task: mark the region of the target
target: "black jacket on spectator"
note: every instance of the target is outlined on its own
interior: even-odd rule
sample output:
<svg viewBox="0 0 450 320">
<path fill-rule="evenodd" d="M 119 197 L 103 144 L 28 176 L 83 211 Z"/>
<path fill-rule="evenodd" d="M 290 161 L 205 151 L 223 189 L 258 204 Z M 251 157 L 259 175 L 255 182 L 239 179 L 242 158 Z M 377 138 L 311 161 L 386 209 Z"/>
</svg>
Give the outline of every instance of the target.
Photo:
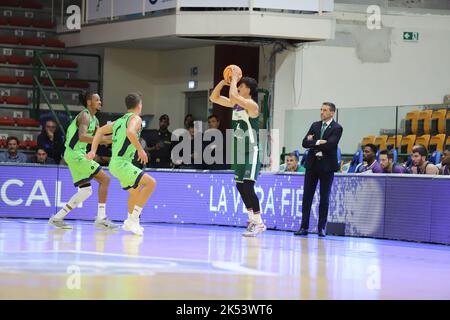
<svg viewBox="0 0 450 320">
<path fill-rule="evenodd" d="M 53 142 L 50 140 L 45 131 L 44 131 L 38 136 L 37 140 L 38 144 L 38 148 L 41 148 L 45 150 L 50 158 L 54 159 L 54 161 L 58 164 L 60 163 L 64 149 L 64 142 L 63 138 L 60 134 L 56 133 L 55 133 Z"/>
</svg>

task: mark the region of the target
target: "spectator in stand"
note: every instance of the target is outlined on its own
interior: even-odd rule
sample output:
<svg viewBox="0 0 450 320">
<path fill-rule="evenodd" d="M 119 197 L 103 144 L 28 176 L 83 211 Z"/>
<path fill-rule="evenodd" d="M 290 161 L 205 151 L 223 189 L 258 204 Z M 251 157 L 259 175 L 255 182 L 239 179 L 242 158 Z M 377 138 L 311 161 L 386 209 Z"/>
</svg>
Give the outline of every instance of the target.
<svg viewBox="0 0 450 320">
<path fill-rule="evenodd" d="M 15 163 L 27 163 L 27 157 L 25 154 L 18 151 L 19 142 L 18 138 L 11 136 L 7 138 L 7 146 L 8 150 L 0 154 L 0 162 Z"/>
<path fill-rule="evenodd" d="M 193 116 L 192 114 L 188 114 L 187 116 L 186 114 L 184 121 L 184 125 L 186 130 L 189 130 L 190 125 L 193 124 L 194 121 Z"/>
<path fill-rule="evenodd" d="M 280 166 L 280 172 L 304 172 L 306 171 L 304 167 L 300 165 L 299 160 L 299 155 L 295 152 L 293 152 L 288 155 L 287 154 L 286 163 Z"/>
<path fill-rule="evenodd" d="M 380 153 L 379 158 L 380 164 L 383 170 L 383 173 L 385 173 L 402 174 L 407 173 L 407 169 L 400 164 L 394 162 L 394 156 L 392 152 L 388 150 L 382 150 Z"/>
<path fill-rule="evenodd" d="M 450 175 L 450 147 L 449 147 L 445 150 L 444 151 L 441 160 L 440 175 Z"/>
<path fill-rule="evenodd" d="M 377 147 L 373 144 L 368 144 L 364 146 L 363 153 L 363 160 L 365 164 L 360 166 L 357 171 L 357 173 L 383 173 L 383 170 L 381 166 L 376 159 L 377 149 Z"/>
<path fill-rule="evenodd" d="M 30 163 L 41 164 L 47 165 L 48 164 L 56 164 L 54 160 L 48 156 L 47 152 L 43 149 L 42 148 L 38 148 L 35 155 L 30 159 Z"/>
<path fill-rule="evenodd" d="M 220 126 L 220 121 L 217 116 L 213 114 L 208 117 L 208 130 L 206 130 L 204 134 L 208 134 L 208 140 L 209 138 L 209 134 L 212 134 L 211 141 L 203 141 L 204 149 L 204 155 L 210 156 L 214 159 L 216 158 L 216 154 L 219 158 L 219 153 L 223 153 L 222 154 L 221 164 L 216 162 L 209 164 L 205 163 L 204 168 L 208 170 L 224 170 L 228 169 L 226 162 L 224 144 L 224 140 L 222 132 L 218 131 Z M 215 136 L 220 134 L 222 137 L 222 141 L 216 141 Z M 207 160 L 209 159 L 204 159 L 204 161 Z"/>
<path fill-rule="evenodd" d="M 58 131 L 57 133 L 57 128 L 55 120 L 48 120 L 45 125 L 41 133 L 38 137 L 38 148 L 41 148 L 45 150 L 50 158 L 52 158 L 58 165 L 61 161 L 62 155 L 64 151 L 64 143 L 62 135 Z"/>
<path fill-rule="evenodd" d="M 147 166 L 153 168 L 172 168 L 171 153 L 173 146 L 171 139 L 173 134 L 168 130 L 170 123 L 169 115 L 165 114 L 160 117 L 159 122 L 159 130 L 151 130 L 145 138 L 148 148 L 144 149 L 150 153 L 150 157 L 149 162 Z"/>
<path fill-rule="evenodd" d="M 413 175 L 414 174 L 439 175 L 439 169 L 435 165 L 428 161 L 427 162 L 428 153 L 427 149 L 422 145 L 417 145 L 413 147 L 412 154 L 411 158 L 412 158 L 413 165 L 411 169 Z"/>
</svg>

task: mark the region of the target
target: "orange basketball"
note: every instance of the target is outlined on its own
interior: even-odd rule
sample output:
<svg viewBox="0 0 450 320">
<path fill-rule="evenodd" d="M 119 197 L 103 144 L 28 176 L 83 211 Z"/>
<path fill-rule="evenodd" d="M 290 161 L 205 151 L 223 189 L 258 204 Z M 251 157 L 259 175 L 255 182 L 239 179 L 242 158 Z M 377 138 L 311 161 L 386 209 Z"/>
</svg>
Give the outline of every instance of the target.
<svg viewBox="0 0 450 320">
<path fill-rule="evenodd" d="M 238 80 L 240 80 L 242 77 L 242 71 L 240 67 L 236 65 L 229 65 L 224 69 L 223 74 L 224 80 L 229 84 L 231 81 L 232 70 L 233 68 L 237 68 L 239 70 L 240 76 Z"/>
</svg>

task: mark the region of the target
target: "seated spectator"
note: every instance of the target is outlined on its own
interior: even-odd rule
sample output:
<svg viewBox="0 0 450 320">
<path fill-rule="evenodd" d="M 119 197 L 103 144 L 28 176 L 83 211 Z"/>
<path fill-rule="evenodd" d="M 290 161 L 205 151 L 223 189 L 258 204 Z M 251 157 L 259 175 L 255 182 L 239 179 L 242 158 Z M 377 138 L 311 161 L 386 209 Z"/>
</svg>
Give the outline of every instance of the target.
<svg viewBox="0 0 450 320">
<path fill-rule="evenodd" d="M 38 148 L 35 155 L 30 159 L 30 163 L 41 164 L 56 164 L 54 160 L 48 156 L 47 152 L 43 149 L 42 148 Z"/>
<path fill-rule="evenodd" d="M 447 148 L 443 153 L 441 160 L 441 166 L 439 169 L 440 173 L 438 174 L 443 175 L 450 175 L 450 148 Z"/>
<path fill-rule="evenodd" d="M 189 133 L 190 145 L 190 155 L 189 160 L 186 164 L 181 160 L 175 161 L 177 168 L 182 169 L 193 169 L 200 170 L 204 169 L 203 159 L 202 158 L 202 154 L 197 153 L 195 149 L 195 140 L 202 142 L 201 133 L 196 132 L 195 128 L 193 123 L 191 123 L 188 128 Z M 179 156 L 183 157 L 183 149 Z M 181 140 L 180 143 L 184 143 Z"/>
<path fill-rule="evenodd" d="M 18 151 L 19 142 L 18 138 L 11 136 L 7 138 L 7 146 L 8 150 L 0 154 L 0 162 L 17 163 L 27 163 L 27 157 L 25 154 Z"/>
<path fill-rule="evenodd" d="M 152 130 L 147 132 L 145 139 L 148 146 L 145 150 L 150 152 L 150 157 L 149 162 L 147 166 L 153 168 L 172 168 L 171 156 L 171 152 L 173 147 L 173 144 L 171 140 L 172 134 L 168 129 L 170 122 L 169 116 L 165 114 L 160 117 L 159 122 L 159 130 Z"/>
<path fill-rule="evenodd" d="M 428 153 L 427 149 L 422 145 L 417 145 L 413 147 L 412 153 L 412 157 L 411 155 L 413 165 L 411 169 L 412 174 L 420 174 L 435 175 L 439 174 L 439 169 L 435 165 L 428 161 L 427 162 Z"/>
<path fill-rule="evenodd" d="M 204 155 L 211 155 L 215 160 L 216 154 L 216 150 L 220 150 L 217 148 L 221 148 L 223 156 L 222 155 L 221 163 L 217 163 L 215 162 L 211 164 L 206 164 L 205 162 L 204 168 L 208 170 L 225 170 L 229 168 L 226 163 L 224 145 L 225 141 L 224 143 L 223 138 L 221 146 L 220 144 L 212 138 L 212 141 L 203 141 L 204 147 Z M 208 117 L 208 130 L 205 131 L 205 135 L 209 130 L 219 130 L 220 125 L 220 121 L 217 116 L 213 114 Z"/>
<path fill-rule="evenodd" d="M 187 131 L 192 123 L 193 125 L 194 119 L 192 114 L 187 114 L 185 117 L 184 122 L 184 126 L 186 130 L 187 128 Z"/>
<path fill-rule="evenodd" d="M 37 140 L 38 142 L 38 148 L 41 148 L 45 150 L 50 158 L 54 159 L 54 161 L 58 164 L 60 163 L 64 149 L 64 143 L 63 138 L 61 134 L 57 132 L 57 128 L 55 120 L 48 120 L 45 125 L 43 129 L 41 135 L 40 133 Z"/>
<path fill-rule="evenodd" d="M 287 154 L 286 163 L 280 166 L 280 172 L 304 172 L 306 171 L 304 167 L 300 165 L 299 161 L 299 157 L 297 153 L 293 152 L 288 155 Z"/>
<path fill-rule="evenodd" d="M 387 150 L 384 150 L 380 152 L 379 158 L 380 164 L 383 170 L 383 173 L 387 173 L 400 174 L 407 173 L 407 169 L 400 164 L 396 163 L 394 163 L 394 155 L 391 151 Z"/>
<path fill-rule="evenodd" d="M 383 173 L 383 170 L 381 166 L 377 160 L 376 161 L 377 147 L 373 144 L 368 144 L 364 146 L 363 151 L 363 161 L 366 162 L 357 169 L 357 173 Z"/>
</svg>

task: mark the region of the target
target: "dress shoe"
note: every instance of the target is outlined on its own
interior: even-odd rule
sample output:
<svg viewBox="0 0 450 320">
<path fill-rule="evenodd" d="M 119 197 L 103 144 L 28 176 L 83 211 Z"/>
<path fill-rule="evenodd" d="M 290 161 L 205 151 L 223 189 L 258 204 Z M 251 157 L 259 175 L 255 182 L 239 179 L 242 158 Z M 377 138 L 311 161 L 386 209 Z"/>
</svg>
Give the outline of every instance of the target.
<svg viewBox="0 0 450 320">
<path fill-rule="evenodd" d="M 318 236 L 321 237 L 326 237 L 326 233 L 324 229 L 320 229 L 318 232 Z"/>
<path fill-rule="evenodd" d="M 308 230 L 303 228 L 301 228 L 296 232 L 293 234 L 296 236 L 304 236 L 308 235 Z"/>
</svg>

